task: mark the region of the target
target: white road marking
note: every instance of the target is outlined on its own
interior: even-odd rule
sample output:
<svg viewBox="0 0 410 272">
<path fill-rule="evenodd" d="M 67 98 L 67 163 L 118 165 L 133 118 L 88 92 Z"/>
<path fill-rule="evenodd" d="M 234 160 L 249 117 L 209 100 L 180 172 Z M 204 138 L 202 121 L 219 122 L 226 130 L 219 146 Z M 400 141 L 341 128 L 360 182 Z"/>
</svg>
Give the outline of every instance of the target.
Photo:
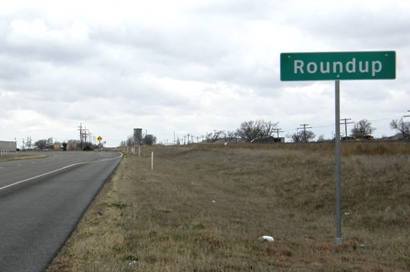
<svg viewBox="0 0 410 272">
<path fill-rule="evenodd" d="M 83 164 L 87 164 L 84 162 L 79 162 L 81 163 L 77 163 L 62 167 L 55 170 L 44 173 L 39 175 L 15 182 L 11 184 L 1 187 L 0 186 L 0 191 L 5 189 L 16 185 L 34 180 L 38 178 L 46 176 L 63 170 L 79 165 Z"/>
<path fill-rule="evenodd" d="M 111 158 L 107 158 L 99 160 L 93 161 L 89 162 L 91 163 L 94 163 L 113 160 L 119 159 L 123 157 L 123 156 L 122 152 L 121 155 L 117 157 Z"/>
<path fill-rule="evenodd" d="M 18 181 L 8 185 L 1 187 L 0 186 L 0 191 L 26 182 L 32 181 L 38 178 L 46 176 L 51 174 L 56 173 L 69 168 L 80 165 L 84 164 L 101 162 L 106 161 L 108 161 L 122 158 L 123 154 L 121 152 L 121 155 L 117 157 L 112 158 L 108 158 L 95 161 L 91 162 L 81 162 L 68 165 L 51 171 L 41 174 L 22 180 Z"/>
</svg>

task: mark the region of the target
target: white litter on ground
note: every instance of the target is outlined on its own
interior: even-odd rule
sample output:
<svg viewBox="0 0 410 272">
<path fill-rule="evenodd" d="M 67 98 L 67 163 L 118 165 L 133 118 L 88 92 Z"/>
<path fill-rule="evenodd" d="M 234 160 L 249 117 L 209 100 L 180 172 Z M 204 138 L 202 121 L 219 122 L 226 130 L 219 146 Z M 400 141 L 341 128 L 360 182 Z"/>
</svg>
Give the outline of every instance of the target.
<svg viewBox="0 0 410 272">
<path fill-rule="evenodd" d="M 129 266 L 133 266 L 137 264 L 137 261 L 134 260 L 128 263 Z"/>
<path fill-rule="evenodd" d="M 274 242 L 274 238 L 271 236 L 265 235 L 258 238 L 258 239 L 262 241 L 273 242 Z"/>
</svg>

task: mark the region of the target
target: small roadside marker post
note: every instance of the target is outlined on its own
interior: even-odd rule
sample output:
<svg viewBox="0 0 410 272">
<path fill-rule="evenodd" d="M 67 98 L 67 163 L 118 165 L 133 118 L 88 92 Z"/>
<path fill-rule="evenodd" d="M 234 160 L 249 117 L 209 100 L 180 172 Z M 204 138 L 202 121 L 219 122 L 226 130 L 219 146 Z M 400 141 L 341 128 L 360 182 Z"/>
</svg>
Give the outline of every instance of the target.
<svg viewBox="0 0 410 272">
<path fill-rule="evenodd" d="M 154 153 L 152 150 L 151 155 L 151 170 L 155 169 L 154 168 Z"/>
<path fill-rule="evenodd" d="M 336 201 L 335 205 L 336 233 L 336 238 L 335 242 L 337 246 L 342 244 L 342 222 L 341 209 L 342 189 L 341 185 L 342 181 L 341 176 L 341 150 L 340 127 L 340 80 L 363 80 L 386 79 L 396 79 L 396 51 L 369 51 L 367 52 L 342 52 L 288 53 L 281 53 L 280 58 L 280 73 L 281 81 L 297 81 L 320 80 L 335 80 L 335 159 Z"/>
</svg>

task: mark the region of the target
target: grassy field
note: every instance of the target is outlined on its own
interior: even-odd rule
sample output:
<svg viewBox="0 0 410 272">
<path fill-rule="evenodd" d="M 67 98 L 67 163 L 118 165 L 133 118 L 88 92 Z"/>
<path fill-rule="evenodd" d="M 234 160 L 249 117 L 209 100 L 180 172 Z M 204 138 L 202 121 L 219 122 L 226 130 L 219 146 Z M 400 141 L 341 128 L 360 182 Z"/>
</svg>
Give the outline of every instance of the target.
<svg viewBox="0 0 410 272">
<path fill-rule="evenodd" d="M 185 147 L 154 147 L 155 157 L 155 170 L 150 170 L 150 149 L 144 149 L 142 158 L 130 154 L 126 155 L 113 178 L 102 191 L 48 271 L 195 271 L 199 272 L 238 271 L 410 271 L 410 145 L 405 143 L 351 143 L 343 145 L 343 223 L 344 245 L 335 249 L 334 198 L 335 194 L 333 144 L 293 145 L 249 145 L 213 146 L 201 145 Z M 262 235 L 274 236 L 275 242 L 264 242 L 258 239 Z"/>
</svg>

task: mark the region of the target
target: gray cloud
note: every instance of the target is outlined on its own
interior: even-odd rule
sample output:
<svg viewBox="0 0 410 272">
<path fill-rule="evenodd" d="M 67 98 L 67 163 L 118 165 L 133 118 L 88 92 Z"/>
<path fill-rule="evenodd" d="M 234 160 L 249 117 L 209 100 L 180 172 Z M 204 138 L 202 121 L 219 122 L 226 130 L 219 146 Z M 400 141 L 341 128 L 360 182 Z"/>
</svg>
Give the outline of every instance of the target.
<svg viewBox="0 0 410 272">
<path fill-rule="evenodd" d="M 320 37 L 327 40 L 335 46 L 341 48 L 348 46 L 353 48 L 376 49 L 404 47 L 408 46 L 410 39 L 410 18 L 408 15 L 409 7 L 402 7 L 395 1 L 386 6 L 386 1 L 382 7 L 373 6 L 368 3 L 362 3 L 358 2 L 353 5 L 343 4 L 333 6 L 333 3 L 322 8 L 318 7 L 303 13 L 299 12 L 291 13 L 290 17 L 287 22 L 301 28 L 307 33 Z"/>
<path fill-rule="evenodd" d="M 135 126 L 147 127 L 164 139 L 172 130 L 201 134 L 214 129 L 235 129 L 242 120 L 263 118 L 278 122 L 289 131 L 302 122 L 331 123 L 333 111 L 333 86 L 331 82 L 279 82 L 279 53 L 286 51 L 327 51 L 393 49 L 398 51 L 398 77 L 396 81 L 364 82 L 342 82 L 343 114 L 378 119 L 381 111 L 392 117 L 407 110 L 406 102 L 410 99 L 407 82 L 410 77 L 409 65 L 403 60 L 410 57 L 409 41 L 410 21 L 408 5 L 382 1 L 358 3 L 351 1 L 341 4 L 335 1 L 302 2 L 298 1 L 242 1 L 225 0 L 200 4 L 175 2 L 167 12 L 153 9 L 146 3 L 134 8 L 136 15 L 123 9 L 118 14 L 101 4 L 99 13 L 81 10 L 80 14 L 45 6 L 25 8 L 16 6 L 16 10 L 0 17 L 0 98 L 2 102 L 0 123 L 7 124 L 13 129 L 2 129 L 2 138 L 24 135 L 24 130 L 19 127 L 32 122 L 39 122 L 40 126 L 33 125 L 27 133 L 47 134 L 48 129 L 59 128 L 59 136 L 72 135 L 63 128 L 87 121 L 95 125 L 95 129 L 113 135 L 117 142 Z M 389 133 L 387 127 L 377 133 Z M 39 126 L 45 128 L 40 133 Z M 100 14 L 113 15 L 105 17 Z"/>
<path fill-rule="evenodd" d="M 195 13 L 199 16 L 213 16 L 225 20 L 227 19 L 236 21 L 245 20 L 256 20 L 267 19 L 271 18 L 272 14 L 276 14 L 283 6 L 282 1 L 258 0 L 257 2 L 253 2 L 245 0 L 228 0 L 224 1 L 215 1 L 211 2 L 206 5 L 201 6 L 195 9 Z"/>
<path fill-rule="evenodd" d="M 167 31 L 154 29 L 135 29 L 131 27 L 125 27 L 118 31 L 94 31 L 91 35 L 93 40 L 128 50 L 135 57 L 135 61 L 143 62 L 144 64 L 139 72 L 147 71 L 170 77 L 189 80 L 223 82 L 239 85 L 254 89 L 262 94 L 278 86 L 272 67 L 262 63 L 243 63 L 243 58 L 251 58 L 248 52 L 235 42 L 225 37 L 225 32 L 213 31 L 215 24 L 207 25 L 201 25 L 188 26 L 183 29 L 171 29 Z"/>
<path fill-rule="evenodd" d="M 92 56 L 95 51 L 90 45 L 86 37 L 76 37 L 75 31 L 78 31 L 75 25 L 68 26 L 67 28 L 56 27 L 39 18 L 28 20 L 4 18 L 0 20 L 0 52 L 3 54 L 21 61 L 41 61 L 51 63 L 57 63 L 65 65 L 73 64 L 78 65 L 79 63 Z"/>
</svg>

